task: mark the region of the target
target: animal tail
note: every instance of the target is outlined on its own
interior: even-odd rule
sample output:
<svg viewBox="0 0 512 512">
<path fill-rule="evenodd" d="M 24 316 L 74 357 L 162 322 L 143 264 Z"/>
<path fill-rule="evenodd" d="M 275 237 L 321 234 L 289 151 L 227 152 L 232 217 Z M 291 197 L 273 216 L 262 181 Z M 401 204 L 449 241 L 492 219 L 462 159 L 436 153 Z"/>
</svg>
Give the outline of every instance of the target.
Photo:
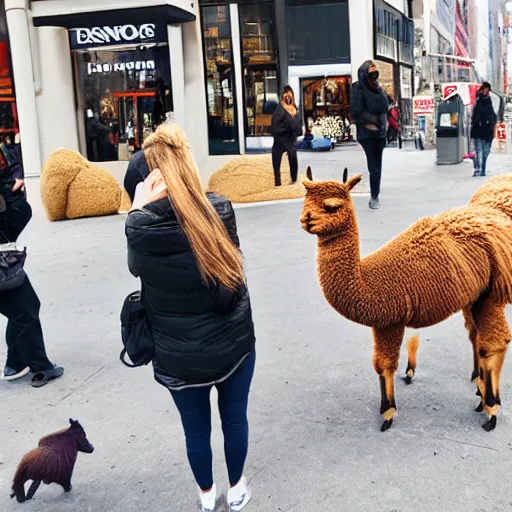
<svg viewBox="0 0 512 512">
<path fill-rule="evenodd" d="M 416 334 L 409 338 L 406 344 L 407 349 L 408 353 L 408 365 L 406 371 L 405 381 L 408 385 L 412 383 L 412 379 L 415 374 L 417 363 L 417 350 L 418 352 L 420 338 L 418 334 Z"/>
<path fill-rule="evenodd" d="M 21 464 L 15 474 L 12 487 L 13 492 L 10 497 L 12 498 L 16 497 L 17 501 L 20 503 L 26 502 L 26 497 L 25 492 L 24 485 L 26 481 L 24 468 Z"/>
</svg>

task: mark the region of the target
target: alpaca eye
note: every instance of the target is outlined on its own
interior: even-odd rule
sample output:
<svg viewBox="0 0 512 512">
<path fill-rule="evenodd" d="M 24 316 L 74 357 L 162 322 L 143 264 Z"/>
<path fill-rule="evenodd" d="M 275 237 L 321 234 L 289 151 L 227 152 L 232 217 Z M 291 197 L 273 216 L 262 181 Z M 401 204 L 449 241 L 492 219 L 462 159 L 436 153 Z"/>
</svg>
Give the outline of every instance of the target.
<svg viewBox="0 0 512 512">
<path fill-rule="evenodd" d="M 325 211 L 329 213 L 333 213 L 339 210 L 342 206 L 342 201 L 335 199 L 332 199 L 324 201 L 324 207 Z"/>
</svg>

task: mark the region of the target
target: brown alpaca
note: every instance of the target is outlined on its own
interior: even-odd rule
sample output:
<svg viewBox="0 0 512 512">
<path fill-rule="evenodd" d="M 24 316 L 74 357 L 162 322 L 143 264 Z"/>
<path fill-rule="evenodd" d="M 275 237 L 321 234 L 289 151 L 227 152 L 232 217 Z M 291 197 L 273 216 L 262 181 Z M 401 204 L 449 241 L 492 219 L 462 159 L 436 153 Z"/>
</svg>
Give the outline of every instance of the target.
<svg viewBox="0 0 512 512">
<path fill-rule="evenodd" d="M 385 431 L 391 426 L 396 412 L 394 376 L 399 364 L 400 349 L 406 326 L 415 329 L 434 325 L 462 310 L 474 350 L 474 370 L 477 374 L 477 384 L 483 401 L 476 410 L 485 410 L 490 419 L 482 426 L 488 431 L 496 427 L 496 416 L 500 408 L 499 381 L 504 358 L 511 335 L 505 316 L 505 305 L 512 303 L 512 175 L 495 178 L 480 188 L 466 207 L 451 210 L 436 216 L 421 219 L 377 251 L 361 260 L 357 220 L 350 192 L 361 179 L 361 175 L 348 179 L 345 168 L 344 183 L 331 181 L 314 183 L 308 168 L 308 179 L 304 184 L 307 190 L 301 222 L 304 230 L 318 236 L 318 274 L 321 287 L 329 304 L 348 320 L 372 327 L 374 336 L 374 367 L 379 376 L 381 389 L 381 413 L 384 419 L 381 430 Z M 405 381 L 410 383 L 415 372 L 418 337 L 408 342 L 409 360 Z"/>
<path fill-rule="evenodd" d="M 70 420 L 70 427 L 42 438 L 38 443 L 38 447 L 25 455 L 19 464 L 13 480 L 11 499 L 15 497 L 19 503 L 32 499 L 42 481 L 46 484 L 56 483 L 62 486 L 65 492 L 70 492 L 72 488 L 71 479 L 78 452 L 92 453 L 94 448 L 87 439 L 85 431 L 78 421 Z M 25 483 L 29 480 L 33 481 L 26 496 L 24 488 Z"/>
</svg>

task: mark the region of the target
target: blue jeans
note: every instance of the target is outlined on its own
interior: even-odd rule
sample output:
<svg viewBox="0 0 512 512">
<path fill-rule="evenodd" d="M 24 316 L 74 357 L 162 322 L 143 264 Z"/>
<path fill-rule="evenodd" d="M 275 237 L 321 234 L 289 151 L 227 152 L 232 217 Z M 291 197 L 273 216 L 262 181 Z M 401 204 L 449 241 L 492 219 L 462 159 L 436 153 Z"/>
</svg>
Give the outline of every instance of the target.
<svg viewBox="0 0 512 512">
<path fill-rule="evenodd" d="M 491 151 L 492 141 L 484 140 L 486 139 L 474 138 L 475 146 L 475 155 L 474 164 L 475 174 L 486 175 L 486 163 L 489 155 Z"/>
<path fill-rule="evenodd" d="M 241 479 L 248 449 L 248 427 L 247 412 L 249 391 L 254 371 L 256 354 L 252 352 L 229 378 L 225 381 L 216 385 L 218 392 L 218 404 L 224 437 L 224 449 L 230 484 L 235 485 Z M 209 490 L 213 485 L 213 460 L 210 440 L 211 436 L 211 418 L 210 393 L 213 386 L 189 388 L 178 391 L 171 390 L 171 394 L 180 414 L 185 434 L 188 459 L 197 483 L 202 490 Z"/>
</svg>

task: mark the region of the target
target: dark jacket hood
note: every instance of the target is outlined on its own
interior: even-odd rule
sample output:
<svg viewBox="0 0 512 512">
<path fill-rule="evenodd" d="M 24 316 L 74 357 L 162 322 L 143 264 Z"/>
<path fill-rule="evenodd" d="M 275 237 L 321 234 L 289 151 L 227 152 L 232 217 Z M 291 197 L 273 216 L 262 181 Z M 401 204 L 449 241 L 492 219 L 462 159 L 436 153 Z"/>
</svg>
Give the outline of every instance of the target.
<svg viewBox="0 0 512 512">
<path fill-rule="evenodd" d="M 367 60 L 362 64 L 358 70 L 358 79 L 361 84 L 365 86 L 366 86 L 366 83 L 368 71 L 370 67 L 374 64 L 372 60 Z"/>
</svg>

